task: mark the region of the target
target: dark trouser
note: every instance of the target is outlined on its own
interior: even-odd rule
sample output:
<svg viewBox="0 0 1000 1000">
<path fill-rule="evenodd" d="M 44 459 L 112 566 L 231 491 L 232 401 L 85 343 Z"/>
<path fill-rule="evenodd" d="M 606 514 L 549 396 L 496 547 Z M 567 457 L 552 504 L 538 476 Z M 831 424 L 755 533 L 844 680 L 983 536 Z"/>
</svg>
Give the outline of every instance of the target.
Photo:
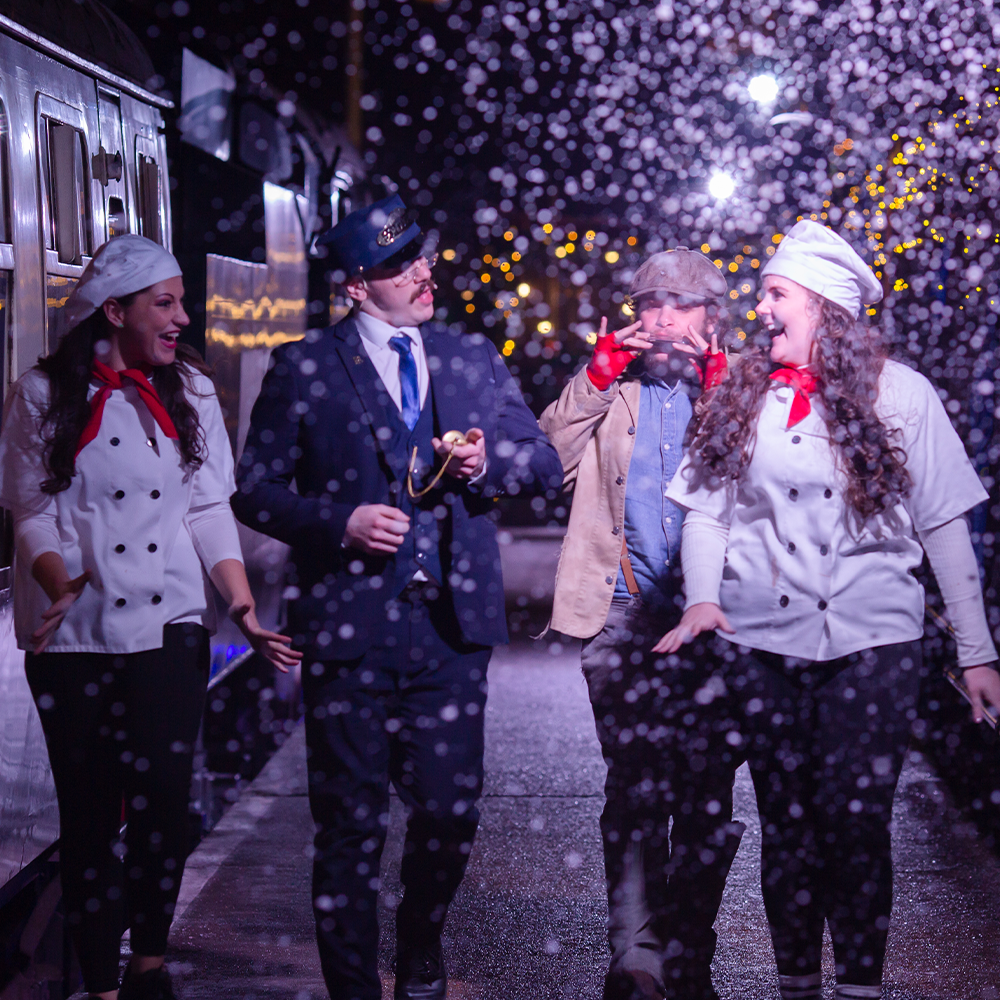
<svg viewBox="0 0 1000 1000">
<path fill-rule="evenodd" d="M 189 804 L 193 751 L 203 710 L 209 665 L 208 632 L 198 624 L 165 625 L 161 649 L 123 655 L 58 652 L 26 655 L 26 673 L 43 725 L 60 810 L 60 870 L 67 916 L 87 990 L 91 993 L 117 990 L 121 935 L 130 921 L 132 952 L 143 956 L 163 956 L 189 845 Z M 119 837 L 124 804 L 127 827 L 123 845 Z"/>
<path fill-rule="evenodd" d="M 462 645 L 448 595 L 432 601 L 418 591 L 389 602 L 382 640 L 359 659 L 308 663 L 303 671 L 311 810 L 316 824 L 313 897 L 321 964 L 331 1000 L 379 1000 L 377 898 L 379 886 L 379 862 L 387 830 L 390 779 L 409 812 L 402 869 L 404 897 L 396 913 L 397 941 L 405 945 L 427 945 L 439 937 L 448 906 L 462 879 L 478 823 L 477 799 L 482 789 L 483 725 L 489 648 Z"/>
<path fill-rule="evenodd" d="M 673 980 L 707 979 L 716 941 L 713 927 L 729 869 L 743 828 L 732 821 L 734 775 L 742 759 L 737 737 L 725 706 L 725 688 L 706 666 L 700 642 L 683 649 L 684 658 L 658 656 L 649 650 L 674 623 L 670 617 L 647 613 L 638 602 L 614 600 L 603 630 L 584 644 L 581 658 L 608 773 L 605 789 L 606 803 L 601 819 L 609 900 L 609 941 L 612 957 L 609 975 L 643 970 L 669 988 Z"/>
<path fill-rule="evenodd" d="M 824 919 L 830 924 L 838 982 L 874 986 L 881 982 L 892 900 L 890 825 L 893 798 L 917 705 L 922 665 L 919 641 L 886 645 L 827 662 L 811 662 L 740 648 L 718 640 L 747 746 L 763 829 L 762 864 L 763 895 L 780 975 L 801 976 L 820 972 Z"/>
</svg>

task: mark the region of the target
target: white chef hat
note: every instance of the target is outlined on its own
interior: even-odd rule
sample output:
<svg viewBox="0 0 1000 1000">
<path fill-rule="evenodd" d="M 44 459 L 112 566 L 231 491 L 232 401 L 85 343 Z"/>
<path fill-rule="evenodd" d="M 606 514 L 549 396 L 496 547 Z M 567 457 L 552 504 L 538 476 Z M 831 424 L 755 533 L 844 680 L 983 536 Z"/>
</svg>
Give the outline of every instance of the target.
<svg viewBox="0 0 1000 1000">
<path fill-rule="evenodd" d="M 883 290 L 870 268 L 844 239 L 823 225 L 809 219 L 797 222 L 781 241 L 775 254 L 762 270 L 761 277 L 770 274 L 787 278 L 845 308 L 855 317 L 859 315 L 861 304 L 871 304 L 882 300 Z"/>
<path fill-rule="evenodd" d="M 159 244 L 147 238 L 132 233 L 111 238 L 101 246 L 87 266 L 65 305 L 66 329 L 72 329 L 99 309 L 109 299 L 128 295 L 170 278 L 181 276 L 181 269 L 175 257 Z"/>
</svg>

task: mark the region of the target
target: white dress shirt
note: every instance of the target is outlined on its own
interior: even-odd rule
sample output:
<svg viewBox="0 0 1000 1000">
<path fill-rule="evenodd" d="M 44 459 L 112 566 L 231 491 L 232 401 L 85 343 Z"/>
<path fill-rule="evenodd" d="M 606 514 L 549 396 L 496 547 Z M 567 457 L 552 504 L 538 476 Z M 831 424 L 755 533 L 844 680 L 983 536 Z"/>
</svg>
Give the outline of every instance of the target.
<svg viewBox="0 0 1000 1000">
<path fill-rule="evenodd" d="M 188 372 L 188 400 L 196 408 L 204 437 L 205 461 L 196 471 L 185 468 L 177 441 L 166 438 L 132 385 L 108 395 L 98 436 L 81 450 L 69 488 L 54 495 L 43 493 L 39 484 L 48 477 L 40 448 L 41 417 L 48 405 L 49 378 L 35 368 L 19 380 L 9 393 L 0 441 L 0 503 L 14 513 L 16 546 L 14 597 L 15 627 L 19 648 L 32 649 L 31 637 L 51 601 L 30 573 L 35 560 L 47 550 L 61 554 L 71 579 L 89 569 L 93 575 L 65 616 L 47 649 L 53 652 L 131 653 L 161 647 L 164 624 L 196 621 L 212 631 L 215 625 L 214 602 L 205 572 L 227 557 L 243 561 L 229 498 L 235 490 L 233 455 L 212 381 L 199 373 Z"/>
<path fill-rule="evenodd" d="M 355 317 L 362 343 L 380 378 L 398 410 L 402 413 L 402 397 L 399 370 L 400 355 L 388 344 L 393 337 L 402 334 L 409 338 L 417 372 L 420 406 L 424 406 L 429 386 L 429 377 L 427 361 L 421 334 L 417 327 L 407 327 L 397 328 L 359 309 Z"/>
<path fill-rule="evenodd" d="M 933 386 L 925 378 L 902 364 L 886 361 L 880 379 L 876 412 L 888 428 L 897 428 L 913 485 L 909 496 L 891 510 L 871 519 L 858 532 L 844 498 L 846 481 L 830 443 L 818 393 L 812 396 L 812 413 L 789 429 L 787 424 L 794 393 L 790 386 L 769 387 L 757 425 L 753 456 L 738 487 L 689 490 L 687 457 L 669 486 L 668 495 L 677 505 L 713 518 L 729 536 L 717 599 L 708 594 L 688 595 L 689 601 L 710 600 L 718 602 L 736 632 L 725 639 L 753 648 L 821 662 L 867 648 L 922 637 L 925 612 L 924 590 L 911 572 L 921 565 L 924 552 L 917 535 L 943 526 L 988 497 L 979 480 Z"/>
</svg>

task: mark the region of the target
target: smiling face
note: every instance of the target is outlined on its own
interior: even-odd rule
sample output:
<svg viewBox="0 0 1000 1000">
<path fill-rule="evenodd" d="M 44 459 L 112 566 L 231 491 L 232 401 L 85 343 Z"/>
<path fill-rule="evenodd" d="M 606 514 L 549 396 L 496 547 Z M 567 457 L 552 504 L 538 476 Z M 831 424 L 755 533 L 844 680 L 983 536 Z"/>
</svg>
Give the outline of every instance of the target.
<svg viewBox="0 0 1000 1000">
<path fill-rule="evenodd" d="M 184 286 L 181 276 L 159 282 L 135 294 L 127 305 L 110 298 L 103 308 L 110 325 L 108 339 L 110 346 L 109 356 L 102 360 L 116 370 L 135 368 L 148 374 L 153 368 L 170 364 L 175 360 L 177 343 L 180 332 L 190 321 L 183 307 Z"/>
<path fill-rule="evenodd" d="M 787 278 L 775 275 L 766 275 L 763 280 L 763 294 L 756 309 L 757 315 L 772 337 L 770 352 L 771 360 L 781 364 L 798 367 L 809 365 L 813 359 L 817 320 L 810 293 L 806 288 Z"/>
<path fill-rule="evenodd" d="M 395 272 L 371 271 L 365 277 L 357 276 L 347 282 L 346 287 L 350 297 L 360 304 L 361 310 L 397 328 L 417 326 L 431 319 L 434 314 L 434 291 L 437 287 L 432 279 L 430 262 L 423 256 Z"/>
</svg>

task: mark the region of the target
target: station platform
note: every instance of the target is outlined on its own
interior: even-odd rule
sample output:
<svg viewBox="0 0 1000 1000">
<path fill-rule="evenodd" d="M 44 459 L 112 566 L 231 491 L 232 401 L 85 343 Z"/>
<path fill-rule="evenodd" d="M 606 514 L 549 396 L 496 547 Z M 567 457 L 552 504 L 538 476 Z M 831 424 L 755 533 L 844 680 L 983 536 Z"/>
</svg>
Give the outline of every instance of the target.
<svg viewBox="0 0 1000 1000">
<path fill-rule="evenodd" d="M 599 1000 L 607 958 L 603 869 L 598 825 L 605 771 L 579 666 L 579 646 L 521 641 L 496 651 L 489 671 L 490 691 L 486 720 L 486 779 L 480 828 L 465 880 L 452 907 L 444 934 L 452 1000 Z M 303 730 L 299 728 L 189 859 L 167 957 L 180 1000 L 323 1000 L 326 996 L 314 940 L 310 896 L 312 826 L 306 794 Z M 884 1000 L 1000 1000 L 1000 863 L 951 805 L 941 783 L 918 754 L 909 755 L 897 795 L 893 828 L 896 892 Z M 715 985 L 723 1000 L 777 1000 L 777 981 L 759 887 L 760 828 L 748 772 L 743 767 L 737 781 L 736 814 L 748 826 L 728 884 L 717 928 L 720 939 L 714 970 Z M 382 967 L 385 997 L 392 997 L 393 906 L 398 898 L 403 813 L 396 801 L 382 865 Z M 832 952 L 826 955 L 827 995 L 832 996 Z"/>
</svg>

